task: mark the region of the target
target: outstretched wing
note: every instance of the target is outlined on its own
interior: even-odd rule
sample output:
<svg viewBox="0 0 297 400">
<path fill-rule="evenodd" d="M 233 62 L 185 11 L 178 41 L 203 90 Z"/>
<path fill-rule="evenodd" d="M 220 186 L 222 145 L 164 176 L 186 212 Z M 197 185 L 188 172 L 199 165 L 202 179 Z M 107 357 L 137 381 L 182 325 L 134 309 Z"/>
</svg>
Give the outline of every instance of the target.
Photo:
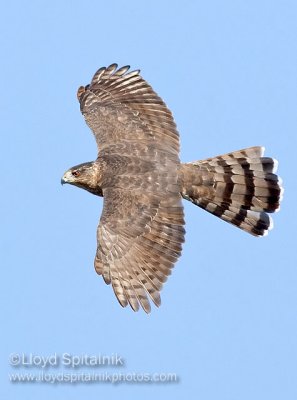
<svg viewBox="0 0 297 400">
<path fill-rule="evenodd" d="M 106 283 L 111 284 L 120 304 L 124 307 L 129 303 L 133 310 L 137 311 L 140 304 L 146 312 L 150 312 L 149 296 L 158 307 L 160 304 L 160 291 L 174 264 L 180 255 L 184 238 L 184 227 L 183 211 L 180 198 L 177 194 L 168 192 L 167 196 L 155 195 L 151 192 L 146 193 L 142 191 L 131 192 L 126 190 L 114 189 L 107 189 L 104 194 L 104 207 L 97 233 L 98 248 L 95 260 L 95 268 L 98 274 L 102 274 Z"/>
<path fill-rule="evenodd" d="M 101 68 L 95 75 L 90 85 L 79 89 L 78 94 L 82 113 L 95 136 L 99 152 L 98 160 L 103 159 L 108 166 L 105 173 L 105 185 L 103 189 L 104 206 L 97 233 L 98 246 L 95 261 L 95 268 L 98 274 L 102 274 L 106 283 L 111 284 L 122 307 L 128 304 L 136 311 L 140 304 L 146 312 L 150 311 L 149 296 L 158 307 L 160 303 L 160 291 L 175 262 L 181 254 L 181 249 L 184 238 L 184 222 L 178 178 L 179 158 L 179 136 L 170 111 L 149 85 L 143 80 L 138 71 L 128 73 L 128 66 L 118 69 L 114 64 L 107 68 Z"/>
<path fill-rule="evenodd" d="M 179 136 L 172 115 L 160 97 L 154 92 L 152 88 L 139 74 L 139 70 L 128 73 L 129 66 L 118 69 L 115 63 L 106 68 L 100 68 L 95 74 L 89 86 L 78 88 L 78 97 L 82 113 L 87 123 L 93 132 L 97 143 L 98 151 L 108 150 L 109 154 L 113 152 L 120 153 L 122 142 L 138 142 L 142 140 L 177 156 L 179 152 Z M 136 150 L 133 146 L 130 150 Z"/>
</svg>

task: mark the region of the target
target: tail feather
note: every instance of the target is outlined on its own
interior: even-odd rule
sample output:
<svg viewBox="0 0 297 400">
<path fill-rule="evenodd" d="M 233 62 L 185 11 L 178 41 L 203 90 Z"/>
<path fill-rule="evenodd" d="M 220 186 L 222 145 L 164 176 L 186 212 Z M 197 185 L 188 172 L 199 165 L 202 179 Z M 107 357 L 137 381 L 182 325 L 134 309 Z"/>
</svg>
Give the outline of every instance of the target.
<svg viewBox="0 0 297 400">
<path fill-rule="evenodd" d="M 253 147 L 237 151 L 220 156 L 181 165 L 182 194 L 183 197 L 209 212 L 255 236 L 261 236 L 266 235 L 273 225 L 272 218 L 266 213 L 273 213 L 279 209 L 283 191 L 281 179 L 276 175 L 277 161 L 272 158 L 264 157 L 264 147 Z"/>
</svg>

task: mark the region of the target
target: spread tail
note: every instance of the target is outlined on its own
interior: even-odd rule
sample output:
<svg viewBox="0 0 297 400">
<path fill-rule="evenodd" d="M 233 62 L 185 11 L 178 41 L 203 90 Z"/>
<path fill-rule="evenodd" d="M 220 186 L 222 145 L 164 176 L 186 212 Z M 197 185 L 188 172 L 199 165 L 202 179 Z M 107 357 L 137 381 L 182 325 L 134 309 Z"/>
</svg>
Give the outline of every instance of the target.
<svg viewBox="0 0 297 400">
<path fill-rule="evenodd" d="M 193 203 L 224 220 L 255 236 L 265 236 L 273 226 L 272 218 L 266 213 L 273 213 L 279 209 L 283 191 L 280 178 L 276 175 L 277 161 L 268 157 L 263 157 L 264 147 L 252 147 L 216 157 L 181 165 L 180 176 L 182 184 L 182 196 Z"/>
</svg>

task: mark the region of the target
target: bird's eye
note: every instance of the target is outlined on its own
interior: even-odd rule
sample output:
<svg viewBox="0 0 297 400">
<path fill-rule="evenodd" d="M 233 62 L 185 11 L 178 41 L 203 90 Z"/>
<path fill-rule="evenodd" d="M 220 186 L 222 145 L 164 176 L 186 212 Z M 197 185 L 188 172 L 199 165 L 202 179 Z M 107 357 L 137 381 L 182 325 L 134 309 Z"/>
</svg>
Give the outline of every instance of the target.
<svg viewBox="0 0 297 400">
<path fill-rule="evenodd" d="M 79 171 L 75 170 L 73 172 L 72 170 L 72 175 L 75 177 L 79 177 L 80 173 Z"/>
</svg>

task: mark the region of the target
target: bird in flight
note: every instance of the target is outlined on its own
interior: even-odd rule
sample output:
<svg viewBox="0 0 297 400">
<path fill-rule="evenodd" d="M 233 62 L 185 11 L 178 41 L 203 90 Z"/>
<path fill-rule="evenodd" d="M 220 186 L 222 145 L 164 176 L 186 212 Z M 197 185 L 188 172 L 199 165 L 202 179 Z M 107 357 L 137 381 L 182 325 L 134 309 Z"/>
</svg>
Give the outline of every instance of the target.
<svg viewBox="0 0 297 400">
<path fill-rule="evenodd" d="M 264 147 L 252 147 L 208 159 L 181 164 L 179 157 L 179 135 L 171 112 L 163 101 L 141 76 L 139 70 L 129 72 L 129 66 L 118 68 L 117 63 L 97 70 L 90 84 L 79 88 L 77 94 L 82 114 L 95 137 L 98 149 L 97 160 L 75 166 L 66 171 L 61 181 L 82 188 L 104 199 L 103 209 L 97 231 L 97 248 L 94 265 L 97 272 L 107 284 L 111 284 L 119 303 L 124 307 L 128 305 L 136 312 L 141 306 L 147 314 L 151 310 L 150 300 L 157 306 L 161 304 L 160 293 L 163 285 L 181 254 L 185 234 L 182 198 L 187 200 L 227 222 L 255 236 L 265 236 L 272 227 L 272 220 L 269 214 L 279 209 L 282 194 L 281 179 L 276 175 L 277 163 L 273 158 L 264 157 Z"/>
</svg>

